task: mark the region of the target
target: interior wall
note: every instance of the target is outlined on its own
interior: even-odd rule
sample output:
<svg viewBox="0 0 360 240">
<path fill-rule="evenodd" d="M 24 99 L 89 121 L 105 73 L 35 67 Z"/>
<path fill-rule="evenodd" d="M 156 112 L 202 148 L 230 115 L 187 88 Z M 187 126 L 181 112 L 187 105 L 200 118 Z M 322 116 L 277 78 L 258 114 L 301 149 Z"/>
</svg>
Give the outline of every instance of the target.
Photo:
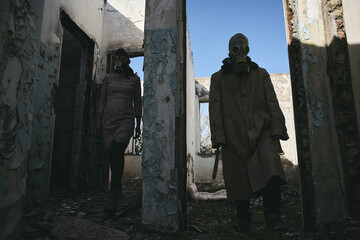
<svg viewBox="0 0 360 240">
<path fill-rule="evenodd" d="M 0 239 L 19 239 L 20 229 L 24 206 L 28 174 L 28 169 L 39 169 L 39 165 L 35 166 L 29 162 L 32 146 L 32 139 L 36 139 L 33 122 L 39 124 L 36 117 L 40 114 L 48 116 L 47 109 L 41 109 L 35 106 L 38 101 L 44 99 L 48 100 L 50 96 L 42 92 L 44 85 L 39 81 L 46 69 L 53 70 L 53 66 L 57 63 L 56 54 L 53 58 L 53 52 L 44 48 L 40 41 L 42 19 L 44 0 L 12 1 L 0 1 L 0 35 L 1 39 L 0 46 L 0 77 L 2 88 L 0 95 L 0 107 L 1 111 L 0 126 L 1 149 L 0 156 Z M 47 74 L 50 84 L 55 79 L 51 74 Z M 45 126 L 48 121 L 44 121 Z M 38 69 L 39 64 L 42 68 Z"/>
</svg>

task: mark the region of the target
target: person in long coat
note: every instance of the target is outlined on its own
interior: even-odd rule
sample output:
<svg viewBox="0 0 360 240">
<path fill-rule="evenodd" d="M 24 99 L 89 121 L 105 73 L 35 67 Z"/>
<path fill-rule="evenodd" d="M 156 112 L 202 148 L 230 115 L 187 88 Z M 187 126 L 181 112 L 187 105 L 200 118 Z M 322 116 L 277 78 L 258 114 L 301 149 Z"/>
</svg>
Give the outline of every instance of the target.
<svg viewBox="0 0 360 240">
<path fill-rule="evenodd" d="M 130 139 L 134 133 L 135 120 L 136 118 L 135 138 L 139 137 L 140 133 L 140 125 L 142 113 L 142 105 L 140 79 L 129 66 L 130 60 L 127 52 L 121 48 L 114 53 L 115 64 L 114 62 L 114 72 L 105 75 L 102 85 L 100 99 L 98 107 L 98 114 L 96 132 L 98 136 L 101 129 L 104 152 L 108 154 L 111 171 L 111 186 L 110 195 L 108 201 L 105 205 L 104 211 L 113 211 L 116 207 L 116 202 L 122 190 L 122 185 L 121 181 L 124 169 L 124 154 Z"/>
<path fill-rule="evenodd" d="M 265 219 L 270 227 L 280 231 L 283 227 L 280 217 L 281 196 L 280 187 L 285 181 L 284 172 L 281 165 L 279 153 L 281 149 L 279 139 L 284 140 L 289 139 L 285 123 L 285 119 L 278 102 L 269 74 L 265 69 L 261 68 L 248 57 L 249 48 L 248 39 L 242 34 L 236 34 L 229 41 L 229 58 L 225 58 L 222 69 L 212 75 L 211 80 L 209 102 L 209 113 L 212 144 L 213 148 L 222 148 L 223 172 L 228 199 L 236 202 L 240 229 L 245 232 L 250 231 L 251 223 L 251 212 L 249 211 L 250 199 L 262 195 Z"/>
</svg>

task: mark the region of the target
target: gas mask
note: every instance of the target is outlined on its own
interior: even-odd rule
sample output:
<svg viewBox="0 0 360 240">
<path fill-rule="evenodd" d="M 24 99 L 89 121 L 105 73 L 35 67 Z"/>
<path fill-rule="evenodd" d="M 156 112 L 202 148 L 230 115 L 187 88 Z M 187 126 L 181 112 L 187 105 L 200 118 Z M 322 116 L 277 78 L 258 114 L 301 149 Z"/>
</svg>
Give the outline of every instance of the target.
<svg viewBox="0 0 360 240">
<path fill-rule="evenodd" d="M 236 34 L 230 39 L 229 44 L 229 55 L 231 59 L 233 67 L 233 71 L 237 74 L 246 73 L 250 71 L 250 67 L 247 63 L 247 55 L 249 52 L 249 47 L 248 40 L 245 35 L 244 35 L 240 33 Z"/>
<path fill-rule="evenodd" d="M 127 66 L 130 62 L 130 60 L 124 55 L 120 56 L 116 55 L 113 57 L 114 63 L 114 71 L 117 72 L 123 71 L 125 66 Z"/>
</svg>

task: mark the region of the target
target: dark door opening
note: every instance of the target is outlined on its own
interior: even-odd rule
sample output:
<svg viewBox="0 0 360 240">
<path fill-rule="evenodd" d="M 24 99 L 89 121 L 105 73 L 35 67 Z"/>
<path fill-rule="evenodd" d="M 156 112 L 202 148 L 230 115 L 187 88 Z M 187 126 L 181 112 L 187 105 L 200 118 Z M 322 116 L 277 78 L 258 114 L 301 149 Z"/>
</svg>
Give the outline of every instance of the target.
<svg viewBox="0 0 360 240">
<path fill-rule="evenodd" d="M 53 144 L 51 178 L 51 189 L 68 189 L 77 190 L 80 178 L 82 172 L 86 173 L 86 169 L 80 169 L 87 165 L 81 159 L 85 159 L 82 155 L 82 146 L 86 132 L 84 129 L 89 129 L 88 125 L 89 121 L 84 120 L 88 118 L 87 116 L 90 112 L 88 104 L 89 95 L 87 89 L 90 89 L 92 69 L 93 42 L 75 24 L 65 13 L 62 13 L 63 34 L 63 38 L 60 67 L 59 80 L 54 103 L 55 116 L 55 121 L 53 137 Z"/>
</svg>

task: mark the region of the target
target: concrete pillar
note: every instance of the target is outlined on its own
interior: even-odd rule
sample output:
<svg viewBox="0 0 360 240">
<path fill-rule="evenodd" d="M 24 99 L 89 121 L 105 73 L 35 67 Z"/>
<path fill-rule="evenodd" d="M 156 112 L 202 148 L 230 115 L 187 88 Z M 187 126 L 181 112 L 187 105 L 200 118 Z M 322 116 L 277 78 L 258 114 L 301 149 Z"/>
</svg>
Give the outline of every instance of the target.
<svg viewBox="0 0 360 240">
<path fill-rule="evenodd" d="M 144 91 L 143 138 L 143 155 L 142 170 L 143 182 L 142 223 L 150 228 L 163 231 L 173 232 L 178 230 L 181 224 L 182 214 L 185 210 L 181 208 L 182 195 L 186 172 L 179 162 L 183 144 L 179 137 L 179 132 L 186 132 L 181 126 L 179 119 L 183 118 L 185 109 L 184 105 L 182 80 L 184 65 L 184 31 L 183 17 L 184 1 L 170 0 L 147 0 L 146 5 L 144 55 Z M 184 159 L 186 164 L 186 156 Z"/>
<path fill-rule="evenodd" d="M 352 83 L 354 95 L 355 106 L 357 117 L 357 123 L 360 127 L 360 68 L 359 69 L 360 63 L 360 33 L 358 29 L 360 29 L 360 1 L 356 0 L 343 0 L 342 5 L 344 14 L 343 14 L 346 31 L 346 35 L 348 44 L 348 52 L 349 56 L 351 73 Z M 360 128 L 359 129 L 359 137 L 360 135 Z"/>
<path fill-rule="evenodd" d="M 20 233 L 19 229 L 21 222 L 26 189 L 27 171 L 27 165 L 29 157 L 32 137 L 32 133 L 33 121 L 36 116 L 34 112 L 35 92 L 35 87 L 37 80 L 37 69 L 39 55 L 41 26 L 44 0 L 20 0 L 16 1 L 8 0 L 0 2 L 0 20 L 1 24 L 0 31 L 1 38 L 0 51 L 0 77 L 1 83 L 0 104 L 1 115 L 0 116 L 0 135 L 1 139 L 0 154 L 0 239 L 8 239 L 17 238 Z"/>
<path fill-rule="evenodd" d="M 341 111 L 341 97 L 336 93 L 340 82 L 339 75 L 343 80 L 347 71 L 340 71 L 339 66 L 344 70 L 344 61 L 338 62 L 339 57 L 347 57 L 343 53 L 343 49 L 337 40 L 341 34 L 337 25 L 337 19 L 332 15 L 341 1 L 299 0 L 284 0 L 284 9 L 289 51 L 289 57 L 293 92 L 295 121 L 301 188 L 301 192 L 304 227 L 308 230 L 312 228 L 315 223 L 320 224 L 348 216 L 348 188 L 346 164 L 349 155 L 344 148 L 344 132 L 341 126 L 351 127 L 357 132 L 357 128 L 349 121 L 341 121 L 350 116 Z M 357 142 L 355 138 L 354 150 L 358 148 Z M 350 101 L 348 105 L 354 107 L 350 96 Z M 347 89 L 348 85 L 343 87 Z"/>
</svg>

